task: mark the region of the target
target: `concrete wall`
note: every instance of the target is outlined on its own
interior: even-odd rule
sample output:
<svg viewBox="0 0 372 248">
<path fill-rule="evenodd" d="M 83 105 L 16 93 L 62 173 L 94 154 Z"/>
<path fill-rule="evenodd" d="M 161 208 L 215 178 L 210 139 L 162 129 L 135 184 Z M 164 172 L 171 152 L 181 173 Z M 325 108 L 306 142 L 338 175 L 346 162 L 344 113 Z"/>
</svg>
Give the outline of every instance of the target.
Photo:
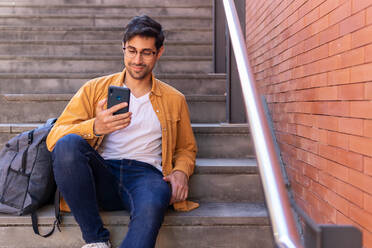
<svg viewBox="0 0 372 248">
<path fill-rule="evenodd" d="M 277 136 L 295 195 L 296 200 L 317 223 L 353 224 L 362 229 L 365 247 L 372 247 L 372 0 L 246 0 L 246 36 L 247 46 L 254 73 L 261 92 L 266 95 L 274 121 Z"/>
</svg>

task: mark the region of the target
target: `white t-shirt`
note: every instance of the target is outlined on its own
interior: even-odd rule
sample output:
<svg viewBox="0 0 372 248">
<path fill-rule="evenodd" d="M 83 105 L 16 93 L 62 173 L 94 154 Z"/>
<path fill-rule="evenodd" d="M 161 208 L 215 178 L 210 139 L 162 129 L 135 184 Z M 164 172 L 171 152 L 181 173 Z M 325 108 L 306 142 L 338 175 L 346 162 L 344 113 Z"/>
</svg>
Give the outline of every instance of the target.
<svg viewBox="0 0 372 248">
<path fill-rule="evenodd" d="M 104 159 L 120 160 L 123 159 L 131 159 L 151 164 L 161 171 L 161 126 L 157 116 L 156 116 L 149 98 L 149 93 L 137 98 L 130 93 L 130 98 L 129 111 L 132 112 L 131 124 L 125 128 L 106 135 L 98 151 Z"/>
</svg>

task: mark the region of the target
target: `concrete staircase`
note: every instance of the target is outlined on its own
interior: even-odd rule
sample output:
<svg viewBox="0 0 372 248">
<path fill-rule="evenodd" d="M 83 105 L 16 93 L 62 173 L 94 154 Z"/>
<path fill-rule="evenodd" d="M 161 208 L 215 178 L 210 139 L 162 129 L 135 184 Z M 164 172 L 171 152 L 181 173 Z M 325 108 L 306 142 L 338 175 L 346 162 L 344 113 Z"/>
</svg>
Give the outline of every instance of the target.
<svg viewBox="0 0 372 248">
<path fill-rule="evenodd" d="M 157 247 L 162 248 L 184 247 L 207 248 L 217 247 L 222 248 L 268 248 L 274 245 L 253 149 L 247 124 L 225 124 L 225 75 L 212 73 L 212 1 L 186 0 L 136 0 L 84 0 L 80 1 L 62 0 L 31 0 L 9 1 L 0 0 L 0 146 L 16 134 L 34 128 L 47 119 L 59 115 L 73 94 L 83 83 L 92 78 L 120 71 L 123 67 L 121 45 L 123 28 L 133 15 L 148 14 L 160 22 L 166 30 L 166 51 L 155 70 L 157 77 L 169 83 L 185 94 L 190 108 L 192 124 L 199 148 L 195 175 L 191 178 L 190 198 L 200 203 L 200 208 L 183 214 L 169 210 L 157 241 Z M 0 214 L 0 248 L 7 248 L 68 248 L 80 247 L 83 243 L 78 225 L 70 214 L 64 214 L 62 230 L 45 239 L 33 234 L 29 216 L 13 216 Z M 125 234 L 129 220 L 127 211 L 102 212 L 104 223 L 111 231 L 114 247 L 118 246 Z M 53 221 L 53 206 L 45 206 L 40 212 L 39 220 L 42 232 L 49 230 Z"/>
</svg>

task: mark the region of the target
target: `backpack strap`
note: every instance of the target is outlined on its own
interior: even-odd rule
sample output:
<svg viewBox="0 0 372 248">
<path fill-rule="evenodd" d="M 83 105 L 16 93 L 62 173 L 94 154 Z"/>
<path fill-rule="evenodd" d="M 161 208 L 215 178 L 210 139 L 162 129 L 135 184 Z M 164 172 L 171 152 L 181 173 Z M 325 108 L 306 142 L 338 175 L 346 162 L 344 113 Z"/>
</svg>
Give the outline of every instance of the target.
<svg viewBox="0 0 372 248">
<path fill-rule="evenodd" d="M 31 214 L 32 226 L 35 234 L 39 235 L 42 237 L 46 238 L 53 234 L 55 230 L 56 225 L 59 232 L 61 232 L 59 224 L 60 226 L 61 222 L 61 218 L 59 204 L 60 200 L 60 193 L 58 189 L 57 189 L 55 193 L 54 205 L 55 211 L 55 220 L 53 224 L 53 228 L 46 234 L 44 235 L 40 234 L 38 226 L 38 220 L 36 211 L 32 212 Z"/>
</svg>

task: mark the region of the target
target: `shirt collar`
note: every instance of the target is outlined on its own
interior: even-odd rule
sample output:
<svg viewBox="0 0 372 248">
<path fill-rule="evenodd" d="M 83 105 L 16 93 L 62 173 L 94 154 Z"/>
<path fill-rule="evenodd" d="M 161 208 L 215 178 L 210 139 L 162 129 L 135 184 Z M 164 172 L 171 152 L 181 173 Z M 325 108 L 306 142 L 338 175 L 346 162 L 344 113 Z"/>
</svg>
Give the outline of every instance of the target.
<svg viewBox="0 0 372 248">
<path fill-rule="evenodd" d="M 161 96 L 161 91 L 158 85 L 157 79 L 155 77 L 153 73 L 152 74 L 152 84 L 151 93 L 152 93 L 158 96 Z M 114 84 L 115 85 L 119 86 L 123 86 L 126 71 L 125 67 L 122 72 L 120 74 L 117 80 Z"/>
</svg>

